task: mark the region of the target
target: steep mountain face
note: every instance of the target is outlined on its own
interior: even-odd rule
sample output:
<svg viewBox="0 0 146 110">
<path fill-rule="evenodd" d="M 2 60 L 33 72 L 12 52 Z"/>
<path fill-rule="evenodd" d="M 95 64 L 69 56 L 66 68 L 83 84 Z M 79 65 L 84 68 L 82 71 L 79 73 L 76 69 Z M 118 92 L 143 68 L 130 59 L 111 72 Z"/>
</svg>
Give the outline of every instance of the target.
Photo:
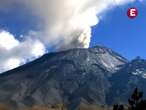
<svg viewBox="0 0 146 110">
<path fill-rule="evenodd" d="M 13 70 L 6 72 L 0 75 L 0 103 L 5 103 L 11 106 L 15 110 L 21 108 L 35 105 L 42 106 L 47 106 L 59 104 L 64 103 L 66 104 L 69 110 L 74 110 L 81 104 L 85 103 L 98 105 L 102 105 L 111 104 L 119 100 L 115 97 L 123 93 L 124 97 L 129 95 L 129 92 L 137 83 L 138 85 L 142 84 L 141 87 L 146 83 L 144 79 L 145 77 L 145 70 L 146 62 L 145 60 L 137 59 L 129 62 L 124 58 L 110 49 L 101 46 L 97 46 L 89 49 L 76 49 L 55 53 L 47 54 L 36 60 L 28 64 L 22 66 Z M 129 87 L 129 91 L 127 91 L 125 90 Z M 126 101 L 124 99 L 119 101 Z M 126 91 L 125 94 L 122 92 Z"/>
<path fill-rule="evenodd" d="M 145 94 L 146 92 L 146 87 L 145 89 L 146 81 L 146 60 L 139 58 L 137 58 L 128 63 L 121 69 L 114 74 L 110 79 L 109 77 L 109 81 L 110 81 L 112 86 L 111 87 L 109 91 L 110 91 L 107 96 L 107 102 L 108 104 L 119 103 L 127 103 L 128 99 L 127 99 L 130 95 L 135 87 L 137 87 L 143 91 Z M 145 95 L 144 97 L 146 97 Z"/>
</svg>

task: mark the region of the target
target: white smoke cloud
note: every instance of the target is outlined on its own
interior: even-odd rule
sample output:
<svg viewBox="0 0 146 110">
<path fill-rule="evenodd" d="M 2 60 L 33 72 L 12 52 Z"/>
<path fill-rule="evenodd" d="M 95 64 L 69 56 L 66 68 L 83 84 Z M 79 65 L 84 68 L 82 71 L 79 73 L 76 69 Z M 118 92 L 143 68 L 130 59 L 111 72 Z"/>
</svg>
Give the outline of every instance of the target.
<svg viewBox="0 0 146 110">
<path fill-rule="evenodd" d="M 1 32 L 0 33 L 0 48 L 6 48 L 4 49 L 9 50 L 19 45 L 19 41 L 14 38 L 14 36 L 7 32 L 3 31 Z"/>
<path fill-rule="evenodd" d="M 22 41 L 21 42 L 15 38 L 12 34 L 6 31 L 1 31 L 0 34 L 0 63 L 1 61 L 0 66 L 0 72 L 4 72 L 4 71 L 12 69 L 21 65 L 27 62 L 28 61 L 30 61 L 43 55 L 46 51 L 46 50 L 43 44 L 38 40 L 34 38 L 28 37 Z"/>
<path fill-rule="evenodd" d="M 39 32 L 32 32 L 28 36 L 24 35 L 22 35 L 24 39 L 21 41 L 17 40 L 15 36 L 10 33 L 5 31 L 1 31 L 0 34 L 0 55 L 1 53 L 0 60 L 0 72 L 2 72 L 16 67 L 29 61 L 39 57 L 39 56 L 43 55 L 46 51 L 45 47 L 49 47 L 55 46 L 56 49 L 60 49 L 81 48 L 88 48 L 90 43 L 91 37 L 91 27 L 96 25 L 100 22 L 100 18 L 101 14 L 107 10 L 109 10 L 114 7 L 128 3 L 136 1 L 137 0 L 0 0 L 0 11 L 6 12 L 7 13 L 14 8 L 17 9 L 17 6 L 21 4 L 21 8 L 26 8 L 30 11 L 27 13 L 32 13 L 40 20 L 37 24 L 42 26 L 42 29 L 39 30 Z"/>
<path fill-rule="evenodd" d="M 41 39 L 44 40 L 46 44 L 53 45 L 60 49 L 81 48 L 79 47 L 87 48 L 90 46 L 89 45 L 91 37 L 91 28 L 92 26 L 97 25 L 100 20 L 100 14 L 102 13 L 106 10 L 108 10 L 116 6 L 122 5 L 126 3 L 133 2 L 136 0 L 43 0 L 45 1 L 39 0 L 25 0 L 25 4 L 35 13 L 41 18 L 44 24 L 44 28 L 43 32 L 45 37 Z"/>
</svg>

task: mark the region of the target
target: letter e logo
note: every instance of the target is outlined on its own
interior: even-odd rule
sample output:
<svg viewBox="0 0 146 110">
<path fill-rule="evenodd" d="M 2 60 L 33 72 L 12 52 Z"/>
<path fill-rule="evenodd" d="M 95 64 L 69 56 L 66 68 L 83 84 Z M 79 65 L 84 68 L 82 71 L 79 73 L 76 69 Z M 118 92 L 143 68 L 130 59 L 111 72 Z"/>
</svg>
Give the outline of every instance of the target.
<svg viewBox="0 0 146 110">
<path fill-rule="evenodd" d="M 128 17 L 132 19 L 136 17 L 137 17 L 138 13 L 138 10 L 135 8 L 129 8 L 127 12 Z"/>
</svg>

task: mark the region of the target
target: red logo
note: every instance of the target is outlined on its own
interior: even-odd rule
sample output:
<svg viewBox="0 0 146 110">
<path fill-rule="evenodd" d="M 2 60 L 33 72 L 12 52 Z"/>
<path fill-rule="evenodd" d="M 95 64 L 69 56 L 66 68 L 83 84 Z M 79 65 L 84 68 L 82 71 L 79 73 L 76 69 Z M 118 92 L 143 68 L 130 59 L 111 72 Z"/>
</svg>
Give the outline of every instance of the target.
<svg viewBox="0 0 146 110">
<path fill-rule="evenodd" d="M 132 19 L 133 19 L 138 16 L 138 10 L 135 8 L 129 8 L 127 12 L 128 17 Z"/>
</svg>

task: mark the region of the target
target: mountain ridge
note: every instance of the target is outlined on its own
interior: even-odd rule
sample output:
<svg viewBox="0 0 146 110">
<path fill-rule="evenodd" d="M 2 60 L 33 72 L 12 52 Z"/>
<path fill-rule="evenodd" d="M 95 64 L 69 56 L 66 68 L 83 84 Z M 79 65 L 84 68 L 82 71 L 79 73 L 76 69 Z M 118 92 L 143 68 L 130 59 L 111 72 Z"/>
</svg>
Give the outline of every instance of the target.
<svg viewBox="0 0 146 110">
<path fill-rule="evenodd" d="M 35 61 L 36 62 L 40 62 L 40 58 L 41 60 L 45 59 L 46 61 L 47 58 L 55 56 L 59 54 L 69 53 L 71 51 L 78 51 L 76 50 L 81 51 L 88 50 L 85 48 L 74 48 L 72 49 L 64 50 L 57 52 L 59 51 L 55 52 L 47 53 L 42 56 L 41 57 L 29 62 L 30 63 L 27 63 L 18 67 L 15 68 L 7 71 L 2 73 L 9 73 L 9 71 L 15 71 L 16 69 L 20 69 L 28 65 L 29 66 L 30 65 L 31 67 L 31 64 Z M 97 45 L 88 49 L 90 50 L 88 51 L 92 51 L 91 52 L 98 48 L 99 49 L 105 49 L 103 50 L 108 51 L 117 55 L 118 56 L 120 56 L 123 60 L 123 61 L 127 63 L 128 62 L 130 62 L 128 60 L 119 54 L 113 51 L 112 50 L 112 49 L 106 47 L 101 45 Z"/>
<path fill-rule="evenodd" d="M 112 104 L 119 100 L 114 97 L 120 95 L 122 91 L 120 93 L 116 94 L 119 89 L 126 90 L 128 83 L 120 83 L 124 80 L 128 81 L 132 81 L 131 77 L 142 78 L 138 75 L 129 74 L 129 68 L 131 68 L 130 64 L 135 65 L 135 63 L 130 62 L 123 57 L 117 53 L 108 48 L 101 46 L 97 46 L 92 48 L 86 49 L 75 49 L 54 53 L 47 54 L 36 60 L 20 67 L 4 73 L 0 75 L 0 103 L 4 102 L 10 104 L 14 110 L 25 107 L 30 107 L 34 105 L 43 106 L 49 106 L 62 103 L 66 104 L 69 110 L 76 110 L 80 104 L 87 103 L 95 105 L 105 105 Z M 145 68 L 146 62 L 142 60 L 139 64 L 138 68 Z M 129 93 L 124 93 L 127 95 L 121 95 L 124 97 L 129 95 Z M 136 60 L 136 64 L 140 60 Z M 131 89 L 134 87 L 129 85 Z M 126 79 L 121 77 L 126 76 Z M 121 102 L 126 100 L 122 99 Z M 135 66 L 133 67 L 137 69 Z"/>
</svg>

